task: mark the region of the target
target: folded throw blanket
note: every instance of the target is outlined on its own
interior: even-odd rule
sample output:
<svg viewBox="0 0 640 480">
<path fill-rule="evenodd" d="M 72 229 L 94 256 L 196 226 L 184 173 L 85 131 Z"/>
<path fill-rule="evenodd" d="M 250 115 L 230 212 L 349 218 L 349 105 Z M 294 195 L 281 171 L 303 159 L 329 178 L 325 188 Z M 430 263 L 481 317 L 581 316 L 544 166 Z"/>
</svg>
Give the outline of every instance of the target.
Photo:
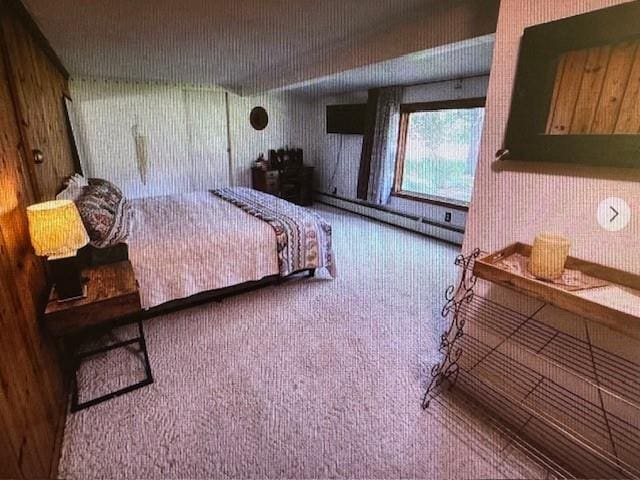
<svg viewBox="0 0 640 480">
<path fill-rule="evenodd" d="M 276 235 L 279 272 L 282 277 L 300 271 L 325 267 L 333 278 L 336 274 L 335 262 L 331 242 L 331 225 L 318 214 L 310 210 L 273 196 L 251 189 L 243 187 L 215 189 L 212 193 L 238 207 L 244 211 L 268 223 L 273 229 Z"/>
</svg>

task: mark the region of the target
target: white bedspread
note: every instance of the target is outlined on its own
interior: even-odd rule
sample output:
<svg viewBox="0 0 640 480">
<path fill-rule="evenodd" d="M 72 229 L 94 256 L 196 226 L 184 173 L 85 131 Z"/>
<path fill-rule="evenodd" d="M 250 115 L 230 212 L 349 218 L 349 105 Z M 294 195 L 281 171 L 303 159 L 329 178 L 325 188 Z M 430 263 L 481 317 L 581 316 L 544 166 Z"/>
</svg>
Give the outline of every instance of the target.
<svg viewBox="0 0 640 480">
<path fill-rule="evenodd" d="M 197 192 L 186 194 L 130 200 L 133 212 L 131 233 L 128 240 L 129 256 L 139 283 L 143 308 L 150 308 L 169 301 L 187 297 L 204 291 L 222 288 L 278 274 L 278 266 L 275 233 L 269 224 L 252 216 L 209 192 Z"/>
</svg>

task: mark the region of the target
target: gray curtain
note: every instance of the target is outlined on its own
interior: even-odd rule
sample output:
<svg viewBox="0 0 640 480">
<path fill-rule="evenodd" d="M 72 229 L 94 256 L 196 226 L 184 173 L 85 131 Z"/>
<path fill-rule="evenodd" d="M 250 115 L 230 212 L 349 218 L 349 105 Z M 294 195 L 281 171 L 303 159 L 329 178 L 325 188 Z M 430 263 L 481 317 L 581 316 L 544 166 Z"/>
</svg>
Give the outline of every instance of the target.
<svg viewBox="0 0 640 480">
<path fill-rule="evenodd" d="M 367 201 L 374 204 L 383 205 L 387 203 L 392 190 L 395 172 L 395 167 L 400 121 L 400 107 L 402 99 L 403 87 L 387 87 L 379 90 L 376 107 L 375 124 L 371 140 L 371 155 L 367 194 Z"/>
</svg>

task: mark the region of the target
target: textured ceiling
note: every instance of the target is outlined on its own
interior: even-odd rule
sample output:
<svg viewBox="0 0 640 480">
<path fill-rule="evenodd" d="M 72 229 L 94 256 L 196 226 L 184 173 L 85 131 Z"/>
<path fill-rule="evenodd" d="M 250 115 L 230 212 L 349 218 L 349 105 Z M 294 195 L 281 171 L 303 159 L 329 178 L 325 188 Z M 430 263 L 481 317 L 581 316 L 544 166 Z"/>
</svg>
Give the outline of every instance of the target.
<svg viewBox="0 0 640 480">
<path fill-rule="evenodd" d="M 297 95 L 318 97 L 350 92 L 361 91 L 371 88 L 393 85 L 411 85 L 451 79 L 484 75 L 490 72 L 494 49 L 495 35 L 492 34 L 407 55 L 387 61 L 377 63 L 300 83 L 287 86 L 280 89 Z"/>
<path fill-rule="evenodd" d="M 429 14 L 429 6 L 444 0 L 156 0 L 139 1 L 124 0 L 23 0 L 72 75 L 147 80 L 160 80 L 219 85 L 238 90 L 246 88 L 260 89 L 260 77 L 268 74 L 273 85 L 273 69 L 294 68 L 310 55 L 319 51 L 330 52 L 367 40 L 378 32 L 401 27 L 404 23 Z"/>
</svg>

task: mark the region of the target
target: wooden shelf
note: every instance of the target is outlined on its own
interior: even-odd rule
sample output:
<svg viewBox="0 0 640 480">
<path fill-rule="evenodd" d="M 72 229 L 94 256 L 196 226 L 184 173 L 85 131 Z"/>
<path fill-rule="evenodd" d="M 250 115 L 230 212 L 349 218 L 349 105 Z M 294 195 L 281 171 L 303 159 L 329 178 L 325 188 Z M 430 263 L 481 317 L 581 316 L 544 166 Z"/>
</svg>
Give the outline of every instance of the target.
<svg viewBox="0 0 640 480">
<path fill-rule="evenodd" d="M 520 243 L 516 243 L 500 251 L 476 260 L 474 267 L 475 276 L 545 302 L 593 321 L 603 324 L 616 331 L 636 339 L 640 340 L 640 276 L 571 257 L 567 261 L 566 268 L 580 271 L 592 277 L 608 282 L 610 286 L 578 291 L 567 291 L 552 283 L 531 279 L 507 270 L 498 265 L 500 261 L 516 253 L 528 257 L 531 253 L 531 246 Z"/>
</svg>

